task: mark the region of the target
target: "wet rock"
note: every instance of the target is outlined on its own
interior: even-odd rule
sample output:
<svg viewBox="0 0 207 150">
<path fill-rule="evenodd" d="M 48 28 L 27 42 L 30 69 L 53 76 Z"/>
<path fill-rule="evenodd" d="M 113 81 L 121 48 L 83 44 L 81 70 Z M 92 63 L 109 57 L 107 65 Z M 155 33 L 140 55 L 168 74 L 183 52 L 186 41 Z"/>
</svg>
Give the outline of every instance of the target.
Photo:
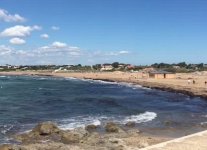
<svg viewBox="0 0 207 150">
<path fill-rule="evenodd" d="M 135 127 L 136 123 L 134 122 L 127 122 L 125 125 L 125 126 L 130 127 Z"/>
<path fill-rule="evenodd" d="M 115 123 L 111 122 L 110 122 L 106 124 L 105 128 L 106 132 L 117 133 L 118 133 L 120 129 Z"/>
<path fill-rule="evenodd" d="M 51 134 L 60 132 L 60 130 L 54 123 L 50 122 L 45 122 L 38 124 L 32 131 L 32 132 L 43 136 L 46 135 L 51 135 Z"/>
<path fill-rule="evenodd" d="M 88 125 L 84 128 L 88 131 L 92 131 L 98 128 L 98 126 L 91 124 L 93 125 Z"/>
</svg>

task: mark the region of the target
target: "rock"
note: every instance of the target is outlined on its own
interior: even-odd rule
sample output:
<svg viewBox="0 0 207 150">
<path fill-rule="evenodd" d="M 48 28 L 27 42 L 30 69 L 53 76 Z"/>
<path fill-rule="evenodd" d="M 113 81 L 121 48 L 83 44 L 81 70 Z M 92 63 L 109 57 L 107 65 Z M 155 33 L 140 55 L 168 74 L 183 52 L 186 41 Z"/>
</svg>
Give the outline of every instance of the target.
<svg viewBox="0 0 207 150">
<path fill-rule="evenodd" d="M 91 124 L 93 125 L 88 125 L 84 128 L 88 131 L 91 131 L 97 129 L 98 127 L 98 126 Z"/>
<path fill-rule="evenodd" d="M 8 149 L 11 150 L 85 150 L 81 148 L 81 147 L 73 145 L 67 145 L 62 143 L 58 143 L 52 142 L 50 143 L 39 143 L 26 145 L 22 145 L 18 146 L 18 148 L 19 149 Z M 17 147 L 17 146 L 13 146 L 13 147 Z M 6 150 L 8 150 L 7 148 Z"/>
<path fill-rule="evenodd" d="M 60 130 L 54 123 L 50 122 L 44 122 L 39 124 L 31 131 L 33 132 L 43 136 L 47 135 L 51 135 L 52 133 L 56 133 L 60 132 Z"/>
<path fill-rule="evenodd" d="M 134 122 L 127 122 L 125 125 L 125 126 L 130 127 L 135 127 L 136 123 Z"/>
<path fill-rule="evenodd" d="M 126 149 L 126 145 L 124 141 L 122 139 L 114 138 L 110 138 L 109 141 L 110 142 L 109 146 L 111 150 L 125 150 Z"/>
<path fill-rule="evenodd" d="M 79 129 L 76 129 L 72 131 L 67 132 L 63 132 L 61 137 L 61 141 L 66 144 L 77 143 L 81 142 L 81 140 L 85 137 L 89 135 L 89 134 L 86 130 L 82 128 L 77 128 Z"/>
<path fill-rule="evenodd" d="M 0 145 L 0 150 L 24 150 L 20 148 L 19 147 L 6 144 L 2 145 Z"/>
<path fill-rule="evenodd" d="M 38 124 L 31 132 L 22 134 L 21 135 L 17 135 L 13 138 L 20 142 L 25 143 L 23 144 L 33 143 L 37 143 L 43 141 L 52 141 L 59 142 L 61 140 L 61 136 L 64 131 L 60 130 L 56 125 L 50 122 L 45 122 Z"/>
<path fill-rule="evenodd" d="M 12 150 L 12 147 L 9 145 L 2 145 L 1 147 L 0 145 L 0 150 Z"/>
<path fill-rule="evenodd" d="M 79 134 L 68 132 L 69 133 L 66 132 L 62 134 L 61 140 L 64 144 L 79 143 L 79 142 L 81 138 L 80 139 Z"/>
<path fill-rule="evenodd" d="M 73 132 L 74 132 L 78 134 L 80 134 L 78 135 L 82 138 L 85 137 L 89 135 L 89 132 L 83 128 L 77 128 L 72 131 Z"/>
<path fill-rule="evenodd" d="M 110 122 L 106 124 L 105 128 L 106 132 L 117 133 L 118 133 L 120 128 L 114 123 L 112 122 Z"/>
<path fill-rule="evenodd" d="M 132 136 L 135 136 L 140 134 L 142 132 L 140 130 L 136 129 L 131 129 L 127 131 L 128 134 Z"/>
</svg>

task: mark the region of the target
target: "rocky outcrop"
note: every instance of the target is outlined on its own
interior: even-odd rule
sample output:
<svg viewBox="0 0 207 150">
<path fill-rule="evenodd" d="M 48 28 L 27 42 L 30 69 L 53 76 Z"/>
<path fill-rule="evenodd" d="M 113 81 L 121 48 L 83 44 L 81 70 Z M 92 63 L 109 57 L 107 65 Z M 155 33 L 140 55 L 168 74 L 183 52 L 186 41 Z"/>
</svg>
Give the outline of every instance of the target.
<svg viewBox="0 0 207 150">
<path fill-rule="evenodd" d="M 91 124 L 92 125 L 88 125 L 84 128 L 88 131 L 92 131 L 98 128 L 98 126 Z"/>
<path fill-rule="evenodd" d="M 32 133 L 44 136 L 50 135 L 55 133 L 59 133 L 60 131 L 61 130 L 57 127 L 58 126 L 51 122 L 44 122 L 39 124 L 32 130 Z"/>
<path fill-rule="evenodd" d="M 86 129 L 79 128 L 77 129 L 76 129 L 72 131 L 67 132 L 63 132 L 61 136 L 61 142 L 66 143 L 64 144 L 78 143 L 82 141 L 80 140 L 82 140 L 89 135 L 88 131 L 84 130 Z"/>
<path fill-rule="evenodd" d="M 106 132 L 113 133 L 118 133 L 120 130 L 121 129 L 117 126 L 119 125 L 114 124 L 116 123 L 110 122 L 106 124 L 105 128 Z"/>
<path fill-rule="evenodd" d="M 69 130 L 65 131 L 58 128 L 57 125 L 51 122 L 45 122 L 39 124 L 30 132 L 15 136 L 15 137 L 22 145 L 4 145 L 0 146 L 0 150 L 127 150 L 137 148 L 145 147 L 149 145 L 161 142 L 151 138 L 141 135 L 140 131 L 134 128 L 130 129 L 131 130 L 124 131 L 116 124 L 112 122 L 107 123 L 105 127 L 106 133 L 100 133 L 95 131 L 93 132 L 89 132 L 83 128 L 78 128 L 73 130 Z M 89 126 L 93 129 L 96 128 L 93 126 Z"/>
<path fill-rule="evenodd" d="M 67 144 L 72 143 L 79 143 L 81 139 L 87 136 L 88 135 L 88 131 L 84 130 L 86 129 L 79 128 L 72 131 L 67 131 L 61 130 L 53 123 L 49 122 L 45 122 L 37 125 L 31 132 L 15 136 L 15 139 L 20 142 L 27 144 L 35 143 L 39 143 L 43 141 L 49 141 L 65 143 Z"/>
</svg>

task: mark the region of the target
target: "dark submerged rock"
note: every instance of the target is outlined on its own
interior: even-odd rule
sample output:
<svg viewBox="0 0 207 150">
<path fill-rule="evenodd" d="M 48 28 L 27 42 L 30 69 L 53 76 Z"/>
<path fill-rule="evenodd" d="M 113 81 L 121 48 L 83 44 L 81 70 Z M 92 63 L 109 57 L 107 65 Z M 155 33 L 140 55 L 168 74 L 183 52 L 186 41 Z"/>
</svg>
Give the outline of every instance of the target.
<svg viewBox="0 0 207 150">
<path fill-rule="evenodd" d="M 91 124 L 92 125 L 88 125 L 84 128 L 88 131 L 91 131 L 97 129 L 98 127 L 98 126 Z"/>
<path fill-rule="evenodd" d="M 125 126 L 130 127 L 135 127 L 136 123 L 134 122 L 127 122 L 125 125 Z"/>
</svg>

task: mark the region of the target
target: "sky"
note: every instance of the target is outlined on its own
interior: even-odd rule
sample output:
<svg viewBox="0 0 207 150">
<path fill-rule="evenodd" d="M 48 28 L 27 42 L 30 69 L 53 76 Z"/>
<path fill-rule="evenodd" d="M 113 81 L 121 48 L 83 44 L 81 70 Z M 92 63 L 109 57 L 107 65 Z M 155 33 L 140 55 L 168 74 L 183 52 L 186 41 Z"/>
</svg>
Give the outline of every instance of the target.
<svg viewBox="0 0 207 150">
<path fill-rule="evenodd" d="M 88 65 L 100 63 L 110 63 L 115 61 L 137 65 L 145 65 L 162 62 L 169 63 L 176 63 L 184 61 L 188 63 L 207 63 L 207 0 L 110 0 L 20 0 L 16 1 L 12 0 L 0 0 L 0 64 L 27 65 L 60 64 L 84 64 Z"/>
</svg>

